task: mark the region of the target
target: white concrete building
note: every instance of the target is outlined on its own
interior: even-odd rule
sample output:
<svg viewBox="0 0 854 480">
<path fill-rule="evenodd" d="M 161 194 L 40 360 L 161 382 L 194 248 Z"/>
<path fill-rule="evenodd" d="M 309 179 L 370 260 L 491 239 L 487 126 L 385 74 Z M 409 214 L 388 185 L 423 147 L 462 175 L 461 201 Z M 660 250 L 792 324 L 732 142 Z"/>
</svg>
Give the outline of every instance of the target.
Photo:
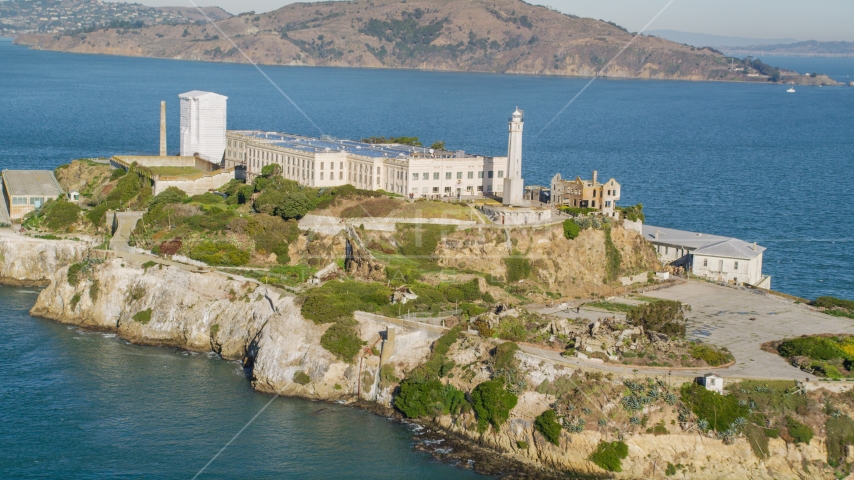
<svg viewBox="0 0 854 480">
<path fill-rule="evenodd" d="M 714 374 L 710 373 L 698 378 L 698 383 L 703 386 L 708 390 L 722 395 L 724 394 L 724 383 L 723 378 Z"/>
<path fill-rule="evenodd" d="M 766 248 L 756 244 L 733 238 L 646 225 L 642 225 L 642 236 L 654 245 L 661 261 L 667 264 L 684 267 L 686 271 L 696 276 L 722 282 L 751 285 L 762 288 L 770 289 L 771 277 L 763 275 L 762 270 L 763 254 Z"/>
<path fill-rule="evenodd" d="M 204 159 L 217 164 L 221 163 L 226 146 L 227 97 L 212 92 L 192 91 L 180 95 L 180 156 L 187 157 L 199 156 Z"/>
<path fill-rule="evenodd" d="M 508 167 L 508 157 L 490 157 L 459 152 L 437 151 L 426 148 L 394 144 L 379 145 L 353 141 L 326 138 L 320 139 L 283 133 L 255 131 L 229 131 L 226 136 L 225 167 L 245 166 L 247 182 L 261 174 L 263 167 L 274 164 L 279 165 L 284 177 L 312 187 L 331 187 L 349 184 L 361 189 L 386 191 L 415 198 L 472 197 L 487 195 L 503 196 Z M 518 196 L 522 200 L 524 189 L 521 178 L 521 153 L 518 154 L 519 181 L 512 184 L 519 187 Z"/>
</svg>

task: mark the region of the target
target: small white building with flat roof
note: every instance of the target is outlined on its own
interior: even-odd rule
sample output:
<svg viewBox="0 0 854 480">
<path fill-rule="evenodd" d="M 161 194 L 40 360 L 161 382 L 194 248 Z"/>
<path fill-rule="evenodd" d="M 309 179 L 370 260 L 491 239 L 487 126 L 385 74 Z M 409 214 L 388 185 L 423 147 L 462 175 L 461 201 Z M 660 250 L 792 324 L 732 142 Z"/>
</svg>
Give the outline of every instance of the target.
<svg viewBox="0 0 854 480">
<path fill-rule="evenodd" d="M 649 225 L 642 225 L 642 236 L 653 244 L 660 259 L 663 263 L 681 267 L 696 276 L 716 281 L 739 284 L 746 284 L 762 288 L 770 289 L 771 277 L 763 275 L 762 270 L 763 255 L 766 248 L 757 244 L 734 238 L 666 228 Z"/>
</svg>

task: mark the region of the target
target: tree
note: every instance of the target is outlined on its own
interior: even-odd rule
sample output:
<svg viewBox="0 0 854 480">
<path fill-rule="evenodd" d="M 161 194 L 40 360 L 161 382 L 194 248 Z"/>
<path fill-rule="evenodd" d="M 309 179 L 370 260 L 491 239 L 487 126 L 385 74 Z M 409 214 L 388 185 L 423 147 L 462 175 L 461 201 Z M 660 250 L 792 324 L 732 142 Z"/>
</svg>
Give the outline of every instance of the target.
<svg viewBox="0 0 854 480">
<path fill-rule="evenodd" d="M 312 207 L 311 203 L 307 197 L 302 192 L 286 192 L 274 211 L 276 214 L 286 220 L 293 219 L 301 219 Z"/>
<path fill-rule="evenodd" d="M 443 151 L 445 150 L 446 146 L 445 142 L 443 141 L 437 141 L 432 144 L 430 148 L 434 150 Z"/>
<path fill-rule="evenodd" d="M 571 240 L 577 238 L 580 233 L 581 229 L 579 225 L 572 219 L 568 219 L 563 222 L 564 237 Z"/>
<path fill-rule="evenodd" d="M 263 167 L 261 172 L 263 177 L 270 177 L 282 174 L 281 173 L 281 169 L 280 165 L 276 164 L 271 164 Z"/>
</svg>

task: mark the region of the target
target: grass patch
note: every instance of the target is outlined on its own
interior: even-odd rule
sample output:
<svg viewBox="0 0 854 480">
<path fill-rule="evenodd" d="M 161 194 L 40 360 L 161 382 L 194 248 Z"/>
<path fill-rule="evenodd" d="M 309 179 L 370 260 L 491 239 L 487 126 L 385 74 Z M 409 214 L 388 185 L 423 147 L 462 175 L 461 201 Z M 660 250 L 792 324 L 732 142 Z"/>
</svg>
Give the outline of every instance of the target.
<svg viewBox="0 0 854 480">
<path fill-rule="evenodd" d="M 70 302 L 71 310 L 75 310 L 81 299 L 81 297 L 79 293 L 73 296 Z"/>
<path fill-rule="evenodd" d="M 731 428 L 737 418 L 747 418 L 750 414 L 747 403 L 742 404 L 735 395 L 720 395 L 694 383 L 683 385 L 681 392 L 682 401 L 700 420 L 704 420 L 713 431 L 722 432 Z"/>
<path fill-rule="evenodd" d="M 213 266 L 241 266 L 247 264 L 250 258 L 249 252 L 234 245 L 228 242 L 222 241 L 210 242 L 212 241 L 204 241 L 195 245 L 187 252 L 189 257 L 195 260 L 200 261 Z"/>
<path fill-rule="evenodd" d="M 147 325 L 151 321 L 152 313 L 152 309 L 148 309 L 144 310 L 137 313 L 132 317 L 133 320 L 143 325 Z"/>
<path fill-rule="evenodd" d="M 849 417 L 841 414 L 837 416 L 832 415 L 826 422 L 827 448 L 828 452 L 827 462 L 834 467 L 844 464 L 847 453 L 847 447 L 854 444 L 854 421 Z"/>
<path fill-rule="evenodd" d="M 508 283 L 518 282 L 520 280 L 528 278 L 532 272 L 532 267 L 530 262 L 524 255 L 519 252 L 514 252 L 512 256 L 503 259 L 506 269 L 506 279 Z"/>
<path fill-rule="evenodd" d="M 406 224 L 396 224 L 397 231 L 396 235 L 399 253 L 420 263 L 432 263 L 436 260 L 434 254 L 439 243 L 443 237 L 455 232 L 456 226 L 438 225 Z"/>
<path fill-rule="evenodd" d="M 794 418 L 790 417 L 786 417 L 786 428 L 796 444 L 800 443 L 809 444 L 814 435 L 813 429 L 809 426 L 800 422 Z"/>
<path fill-rule="evenodd" d="M 619 251 L 614 244 L 611 236 L 612 230 L 610 224 L 605 224 L 603 228 L 605 235 L 605 252 L 606 254 L 605 283 L 612 283 L 616 282 L 621 272 L 622 257 Z"/>
</svg>

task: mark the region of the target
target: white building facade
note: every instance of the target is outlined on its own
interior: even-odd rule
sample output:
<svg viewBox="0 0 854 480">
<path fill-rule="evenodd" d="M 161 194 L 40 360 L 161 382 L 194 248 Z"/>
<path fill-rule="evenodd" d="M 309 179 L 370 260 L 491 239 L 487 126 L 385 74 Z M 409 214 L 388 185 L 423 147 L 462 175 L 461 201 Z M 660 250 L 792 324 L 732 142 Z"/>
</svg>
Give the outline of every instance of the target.
<svg viewBox="0 0 854 480">
<path fill-rule="evenodd" d="M 347 140 L 319 139 L 282 133 L 254 131 L 229 131 L 226 136 L 225 167 L 245 165 L 247 181 L 251 181 L 260 174 L 266 165 L 279 165 L 283 177 L 311 187 L 331 187 L 349 184 L 361 189 L 386 191 L 414 198 L 471 197 L 503 194 L 507 170 L 507 157 L 491 157 L 393 144 L 376 145 Z"/>
<path fill-rule="evenodd" d="M 226 146 L 227 97 L 212 92 L 192 91 L 180 95 L 180 155 L 189 157 L 197 155 L 204 159 L 218 164 L 222 162 Z"/>
<path fill-rule="evenodd" d="M 762 266 L 765 247 L 734 238 L 672 229 L 647 225 L 642 225 L 642 236 L 653 244 L 662 263 L 683 267 L 687 271 L 696 276 L 727 283 L 746 284 L 762 288 L 770 289 L 772 277 L 763 275 Z"/>
</svg>

